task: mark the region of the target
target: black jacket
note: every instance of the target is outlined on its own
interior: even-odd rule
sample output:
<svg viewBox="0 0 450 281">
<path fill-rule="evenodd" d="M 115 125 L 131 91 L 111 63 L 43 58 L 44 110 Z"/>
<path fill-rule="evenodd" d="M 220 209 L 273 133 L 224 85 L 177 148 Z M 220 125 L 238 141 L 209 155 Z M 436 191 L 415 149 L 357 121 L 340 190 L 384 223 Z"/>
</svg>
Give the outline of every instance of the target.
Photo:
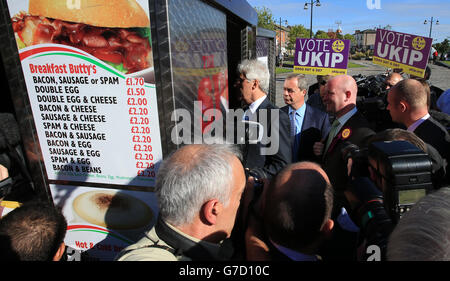
<svg viewBox="0 0 450 281">
<path fill-rule="evenodd" d="M 243 147 L 244 168 L 247 168 L 257 174 L 261 178 L 266 178 L 270 179 L 288 164 L 291 163 L 291 158 L 290 121 L 288 115 L 270 102 L 267 97 L 255 112 L 257 120 L 263 127 L 263 138 L 260 142 L 253 144 L 246 143 Z M 278 118 L 273 114 L 278 111 Z M 275 147 L 273 154 L 269 152 Z"/>
</svg>

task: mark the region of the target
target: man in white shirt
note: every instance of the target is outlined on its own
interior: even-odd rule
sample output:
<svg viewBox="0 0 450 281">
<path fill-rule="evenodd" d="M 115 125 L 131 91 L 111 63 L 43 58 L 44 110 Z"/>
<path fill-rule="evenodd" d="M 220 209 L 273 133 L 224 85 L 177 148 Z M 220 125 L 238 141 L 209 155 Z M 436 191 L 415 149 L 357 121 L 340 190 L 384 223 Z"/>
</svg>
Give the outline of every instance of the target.
<svg viewBox="0 0 450 281">
<path fill-rule="evenodd" d="M 246 143 L 243 149 L 244 167 L 251 175 L 260 179 L 266 178 L 269 179 L 275 175 L 284 167 L 291 162 L 291 143 L 289 134 L 290 130 L 290 122 L 287 114 L 271 103 L 267 97 L 267 93 L 269 88 L 270 74 L 266 65 L 259 61 L 255 60 L 245 60 L 237 67 L 240 74 L 239 79 L 235 85 L 240 90 L 243 101 L 249 106 L 244 108 L 244 119 L 257 122 L 262 125 L 263 133 L 263 137 L 261 141 L 257 143 Z"/>
</svg>

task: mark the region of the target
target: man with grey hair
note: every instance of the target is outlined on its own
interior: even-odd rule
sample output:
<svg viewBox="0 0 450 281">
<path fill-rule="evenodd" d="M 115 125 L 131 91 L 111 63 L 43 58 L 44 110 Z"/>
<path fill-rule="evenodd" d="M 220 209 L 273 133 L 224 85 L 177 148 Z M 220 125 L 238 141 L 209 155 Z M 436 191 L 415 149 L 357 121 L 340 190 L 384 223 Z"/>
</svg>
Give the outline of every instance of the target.
<svg viewBox="0 0 450 281">
<path fill-rule="evenodd" d="M 280 109 L 284 111 L 289 115 L 291 132 L 292 143 L 292 162 L 304 161 L 306 160 L 319 162 L 320 158 L 313 153 L 313 149 L 314 143 L 319 141 L 327 136 L 330 129 L 330 124 L 328 114 L 316 108 L 305 103 L 305 96 L 307 92 L 308 85 L 304 74 L 289 74 L 286 78 L 284 84 L 284 92 L 283 97 L 286 105 Z"/>
<path fill-rule="evenodd" d="M 231 258 L 233 251 L 229 237 L 233 228 L 240 201 L 246 182 L 244 170 L 240 160 L 240 152 L 233 145 L 219 144 L 195 144 L 181 147 L 162 163 L 159 169 L 156 182 L 156 192 L 159 204 L 159 215 L 156 225 L 140 240 L 124 249 L 117 258 L 120 261 L 196 261 L 227 260 Z"/>
<path fill-rule="evenodd" d="M 390 236 L 387 247 L 387 259 L 390 261 L 450 261 L 450 188 L 443 188 L 422 198 L 406 213 L 402 217 Z"/>
<path fill-rule="evenodd" d="M 240 91 L 242 100 L 245 102 L 244 113 L 244 120 L 258 122 L 262 128 L 262 139 L 256 143 L 245 143 L 243 150 L 244 168 L 248 171 L 251 176 L 261 179 L 264 178 L 270 179 L 275 175 L 284 167 L 291 162 L 291 144 L 289 135 L 290 127 L 289 118 L 285 112 L 281 111 L 268 100 L 267 96 L 270 80 L 270 74 L 266 65 L 258 60 L 244 60 L 238 65 L 239 79 L 235 85 Z"/>
</svg>

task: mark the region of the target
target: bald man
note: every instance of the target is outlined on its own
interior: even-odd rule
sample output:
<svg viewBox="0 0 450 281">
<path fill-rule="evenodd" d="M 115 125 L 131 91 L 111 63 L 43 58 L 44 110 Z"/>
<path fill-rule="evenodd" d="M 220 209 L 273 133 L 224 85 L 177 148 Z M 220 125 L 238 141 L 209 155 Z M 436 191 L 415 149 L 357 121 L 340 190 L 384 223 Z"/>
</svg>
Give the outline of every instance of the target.
<svg viewBox="0 0 450 281">
<path fill-rule="evenodd" d="M 447 162 L 447 182 L 450 182 L 450 173 L 448 164 L 450 161 L 450 136 L 444 126 L 430 116 L 428 109 L 428 103 L 426 89 L 421 82 L 414 79 L 407 79 L 400 82 L 389 91 L 387 98 L 388 103 L 387 108 L 388 109 L 393 121 L 404 125 L 408 131 L 414 132 L 418 136 L 426 143 L 434 147 Z"/>
<path fill-rule="evenodd" d="M 335 116 L 335 120 L 326 139 L 314 144 L 314 154 L 322 156 L 322 166 L 327 174 L 335 191 L 335 197 L 332 215 L 332 219 L 337 220 L 339 216 L 346 214 L 346 210 L 352 209 L 344 195 L 349 183 L 347 171 L 347 163 L 344 161 L 341 150 L 349 143 L 355 144 L 361 148 L 366 147 L 368 139 L 376 133 L 370 127 L 369 123 L 361 113 L 356 109 L 357 86 L 356 81 L 350 75 L 341 75 L 331 78 L 326 85 L 326 92 L 323 99 L 324 104 L 328 113 Z M 356 258 L 355 254 L 356 246 L 357 234 L 352 227 L 346 229 L 337 226 L 334 231 L 333 243 L 328 247 L 326 256 L 330 259 L 338 259 L 351 260 Z M 333 247 L 338 244 L 340 247 Z"/>
<path fill-rule="evenodd" d="M 253 228 L 253 235 L 247 234 L 247 260 L 314 261 L 320 259 L 318 255 L 319 249 L 325 239 L 330 236 L 334 225 L 331 215 L 333 203 L 333 191 L 326 173 L 318 164 L 311 162 L 299 162 L 286 166 L 264 190 L 261 209 L 262 218 L 259 222 L 262 228 Z"/>
<path fill-rule="evenodd" d="M 390 76 L 386 77 L 385 82 L 386 90 L 388 90 L 394 86 L 399 82 L 403 80 L 403 77 L 398 73 L 394 72 L 390 74 L 388 75 Z"/>
<path fill-rule="evenodd" d="M 342 158 L 341 153 L 342 148 L 345 146 L 345 142 L 349 142 L 361 146 L 365 146 L 368 138 L 376 133 L 371 130 L 368 122 L 361 113 L 357 110 L 356 106 L 357 88 L 356 81 L 350 75 L 340 75 L 332 78 L 327 82 L 325 94 L 323 98 L 324 104 L 328 113 L 334 115 L 336 119 L 333 123 L 327 138 L 314 144 L 314 154 L 322 156 L 322 163 L 324 168 L 330 179 L 331 183 L 336 190 L 341 191 L 345 189 L 347 181 L 346 164 Z"/>
</svg>

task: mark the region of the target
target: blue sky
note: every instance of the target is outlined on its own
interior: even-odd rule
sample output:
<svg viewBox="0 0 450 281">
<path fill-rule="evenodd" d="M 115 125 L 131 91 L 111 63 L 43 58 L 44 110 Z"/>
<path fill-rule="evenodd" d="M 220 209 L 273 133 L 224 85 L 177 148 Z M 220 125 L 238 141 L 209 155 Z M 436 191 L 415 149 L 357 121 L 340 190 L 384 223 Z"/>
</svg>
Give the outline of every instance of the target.
<svg viewBox="0 0 450 281">
<path fill-rule="evenodd" d="M 424 36 L 428 37 L 430 29 L 430 19 L 439 20 L 439 25 L 433 23 L 432 30 L 433 43 L 437 43 L 447 38 L 450 40 L 450 0 L 430 0 L 426 1 L 420 0 L 371 0 L 372 3 L 380 2 L 380 9 L 368 9 L 367 0 L 322 0 L 320 7 L 313 6 L 313 31 L 315 32 L 319 29 L 326 31 L 330 29 L 336 30 L 337 26 L 336 21 L 342 21 L 341 27 L 344 34 L 348 33 L 353 34 L 356 29 L 362 30 L 387 25 L 392 26 L 392 30 L 411 34 Z M 281 17 L 282 21 L 287 20 L 289 25 L 301 24 L 307 28 L 310 28 L 310 15 L 311 11 L 308 4 L 308 10 L 304 10 L 304 4 L 311 0 L 246 0 L 253 7 L 261 7 L 265 6 L 271 10 L 276 21 L 279 22 Z M 428 23 L 425 26 L 424 22 L 426 19 Z"/>
</svg>

